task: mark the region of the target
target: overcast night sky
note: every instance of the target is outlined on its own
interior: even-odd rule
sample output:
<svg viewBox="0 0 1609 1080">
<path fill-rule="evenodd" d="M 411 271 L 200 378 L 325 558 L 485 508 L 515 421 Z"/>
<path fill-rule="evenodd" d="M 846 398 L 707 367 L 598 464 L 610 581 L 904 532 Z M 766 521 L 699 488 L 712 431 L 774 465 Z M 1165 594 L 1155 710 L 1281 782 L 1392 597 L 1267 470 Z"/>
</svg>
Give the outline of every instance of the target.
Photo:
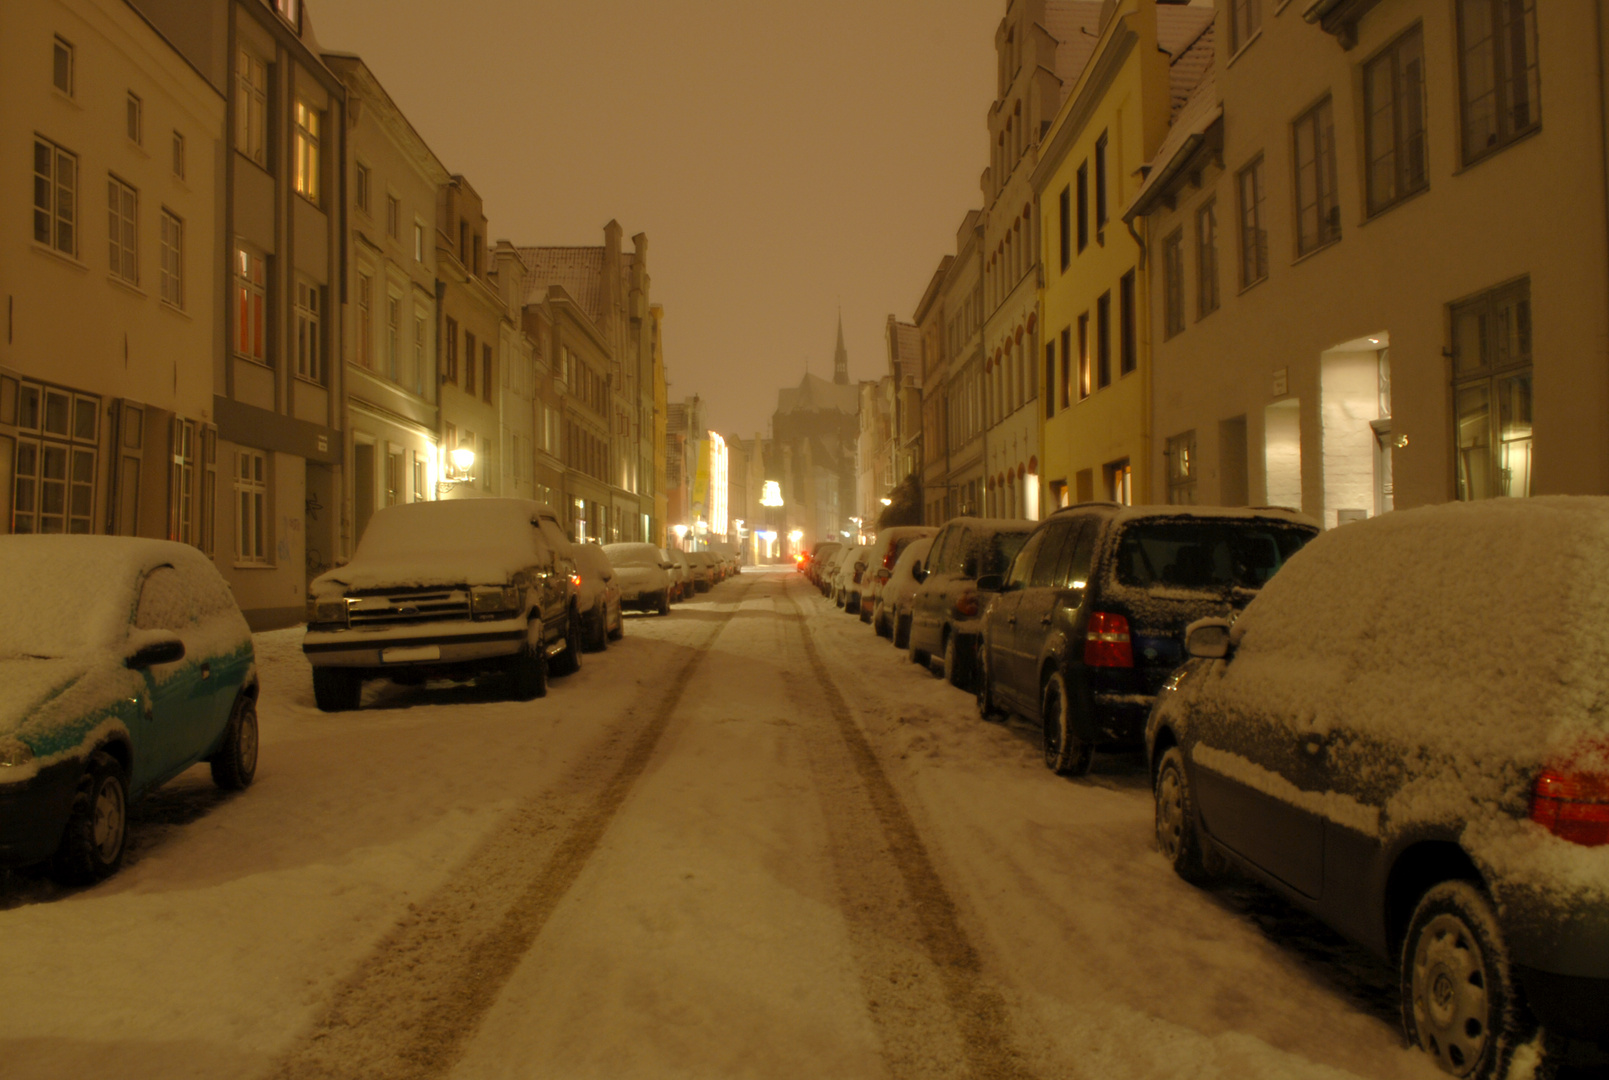
<svg viewBox="0 0 1609 1080">
<path fill-rule="evenodd" d="M 987 163 L 985 116 L 993 97 L 993 31 L 1005 9 L 1001 0 L 698 0 L 456 0 L 309 0 L 307 12 L 322 48 L 361 55 L 449 170 L 466 176 L 484 198 L 492 236 L 524 244 L 601 244 L 603 224 L 615 217 L 627 236 L 647 232 L 653 299 L 665 306 L 665 354 L 672 401 L 698 392 L 710 403 L 708 424 L 728 434 L 766 433 L 779 386 L 796 384 L 805 366 L 830 378 L 838 307 L 842 306 L 851 378 L 875 378 L 886 367 L 883 327 L 889 313 L 907 321 L 965 212 L 980 205 L 979 175 Z"/>
</svg>

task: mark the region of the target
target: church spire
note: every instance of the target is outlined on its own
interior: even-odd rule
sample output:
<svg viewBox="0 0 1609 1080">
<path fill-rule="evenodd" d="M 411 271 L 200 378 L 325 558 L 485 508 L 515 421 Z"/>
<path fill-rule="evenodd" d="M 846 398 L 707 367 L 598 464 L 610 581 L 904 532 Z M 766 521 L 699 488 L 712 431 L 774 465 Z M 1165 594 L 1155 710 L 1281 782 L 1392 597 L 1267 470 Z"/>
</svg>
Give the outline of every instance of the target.
<svg viewBox="0 0 1609 1080">
<path fill-rule="evenodd" d="M 844 341 L 841 311 L 840 309 L 838 320 L 837 345 L 836 343 L 833 382 L 839 385 L 848 385 L 849 381 L 847 366 L 847 352 Z"/>
</svg>

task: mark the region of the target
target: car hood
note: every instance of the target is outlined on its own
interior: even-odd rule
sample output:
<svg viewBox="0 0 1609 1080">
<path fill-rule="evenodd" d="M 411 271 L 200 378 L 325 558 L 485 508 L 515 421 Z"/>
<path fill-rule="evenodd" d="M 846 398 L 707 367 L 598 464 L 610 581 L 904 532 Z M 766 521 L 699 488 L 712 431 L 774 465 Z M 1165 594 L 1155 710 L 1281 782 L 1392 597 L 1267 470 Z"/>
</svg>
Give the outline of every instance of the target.
<svg viewBox="0 0 1609 1080">
<path fill-rule="evenodd" d="M 138 697 L 144 681 L 138 672 L 130 671 L 110 652 L 88 652 L 60 658 L 0 658 L 0 738 L 19 737 L 42 760 L 77 750 L 89 730 L 102 722 L 119 702 Z"/>
<path fill-rule="evenodd" d="M 322 574 L 308 588 L 316 595 L 359 589 L 429 587 L 464 585 L 506 585 L 515 573 L 533 563 L 533 555 L 516 549 L 504 552 L 488 552 L 436 553 L 414 560 L 355 561 Z"/>
</svg>

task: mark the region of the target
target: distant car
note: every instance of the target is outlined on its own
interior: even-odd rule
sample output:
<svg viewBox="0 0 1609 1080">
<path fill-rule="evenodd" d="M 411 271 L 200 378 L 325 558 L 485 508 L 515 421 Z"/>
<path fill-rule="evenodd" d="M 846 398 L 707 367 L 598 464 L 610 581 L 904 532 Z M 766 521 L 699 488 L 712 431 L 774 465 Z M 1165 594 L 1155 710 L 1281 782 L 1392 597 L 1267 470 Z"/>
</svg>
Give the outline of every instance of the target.
<svg viewBox="0 0 1609 1080">
<path fill-rule="evenodd" d="M 625 634 L 620 589 L 615 580 L 616 572 L 602 546 L 590 542 L 571 545 L 577 571 L 577 605 L 582 614 L 583 641 L 588 651 L 603 651 L 611 640 L 618 640 Z"/>
<path fill-rule="evenodd" d="M 979 586 L 999 593 L 986 610 L 979 654 L 978 703 L 984 717 L 1011 712 L 1041 726 L 1047 765 L 1059 773 L 1081 775 L 1088 771 L 1096 745 L 1138 748 L 1155 694 L 1184 658 L 1184 629 L 1197 618 L 1229 615 L 1246 606 L 1273 574 L 1320 530 L 1316 522 L 1289 511 L 1170 506 L 1124 507 L 1113 504 L 1083 504 L 1057 511 L 1037 528 L 1002 579 L 979 578 Z"/>
<path fill-rule="evenodd" d="M 114 873 L 125 855 L 128 805 L 201 760 L 209 762 L 213 781 L 224 789 L 242 789 L 253 781 L 258 759 L 257 678 L 250 632 L 227 585 L 210 559 L 186 544 L 108 536 L 5 536 L 0 542 L 0 742 L 0 864 L 19 865 L 52 859 L 55 875 L 70 883 L 90 883 Z"/>
<path fill-rule="evenodd" d="M 896 526 L 879 531 L 871 552 L 872 558 L 863 584 L 860 611 L 862 621 L 873 622 L 878 599 L 882 589 L 891 576 L 893 568 L 900 555 L 910 543 L 918 539 L 935 535 L 938 527 L 916 526 Z"/>
<path fill-rule="evenodd" d="M 971 689 L 977 643 L 982 631 L 982 614 L 994 591 L 981 585 L 979 578 L 990 577 L 997 585 L 1037 523 L 1022 519 L 990 519 L 957 516 L 946 523 L 936 535 L 928 559 L 912 572 L 920 584 L 911 606 L 912 614 L 908 650 L 913 663 L 930 667 L 933 654 L 943 657 L 943 675 L 955 686 Z"/>
<path fill-rule="evenodd" d="M 615 579 L 620 591 L 620 604 L 626 608 L 668 614 L 675 583 L 672 576 L 673 564 L 662 550 L 649 543 L 618 543 L 603 546 L 615 573 Z"/>
<path fill-rule="evenodd" d="M 1202 883 L 1230 863 L 1399 966 L 1404 1032 L 1449 1074 L 1477 1078 L 1545 1074 L 1533 1055 L 1575 1039 L 1603 1047 L 1609 1038 L 1609 638 L 1609 498 L 1552 496 L 1455 503 L 1396 512 L 1329 530 L 1298 552 L 1235 620 L 1202 619 L 1188 633 L 1189 662 L 1165 687 L 1147 726 L 1159 848 L 1182 878 Z"/>
<path fill-rule="evenodd" d="M 693 596 L 696 590 L 694 572 L 686 552 L 678 548 L 663 549 L 669 562 L 673 563 L 672 574 L 677 587 L 672 601 L 681 602 Z"/>
<path fill-rule="evenodd" d="M 908 648 L 911 615 L 910 607 L 919 585 L 912 571 L 926 560 L 932 545 L 932 537 L 923 537 L 911 541 L 897 559 L 888 581 L 883 586 L 878 595 L 873 615 L 874 631 L 882 636 L 889 637 L 896 648 Z"/>
<path fill-rule="evenodd" d="M 808 579 L 819 588 L 821 588 L 821 576 L 826 564 L 842 545 L 835 541 L 821 541 L 816 544 L 812 550 L 805 566 L 805 573 Z"/>
<path fill-rule="evenodd" d="M 862 579 L 867 575 L 872 549 L 872 545 L 862 544 L 851 549 L 841 562 L 835 580 L 835 602 L 849 614 L 858 614 L 862 587 Z"/>
<path fill-rule="evenodd" d="M 432 501 L 389 506 L 374 513 L 351 561 L 311 581 L 308 625 L 302 648 L 312 667 L 314 695 L 320 710 L 335 711 L 359 707 L 363 681 L 374 677 L 415 684 L 430 678 L 465 679 L 502 672 L 514 697 L 528 699 L 546 694 L 548 673 L 565 674 L 579 670 L 583 645 L 582 615 L 577 601 L 573 550 L 550 507 L 525 500 L 492 498 Z"/>
<path fill-rule="evenodd" d="M 817 584 L 823 595 L 831 599 L 834 595 L 836 583 L 836 576 L 843 559 L 854 549 L 850 546 L 840 546 L 834 548 L 826 557 L 819 570 Z"/>
<path fill-rule="evenodd" d="M 692 577 L 693 586 L 696 592 L 708 592 L 717 581 L 714 561 L 707 551 L 699 550 L 685 553 Z"/>
</svg>

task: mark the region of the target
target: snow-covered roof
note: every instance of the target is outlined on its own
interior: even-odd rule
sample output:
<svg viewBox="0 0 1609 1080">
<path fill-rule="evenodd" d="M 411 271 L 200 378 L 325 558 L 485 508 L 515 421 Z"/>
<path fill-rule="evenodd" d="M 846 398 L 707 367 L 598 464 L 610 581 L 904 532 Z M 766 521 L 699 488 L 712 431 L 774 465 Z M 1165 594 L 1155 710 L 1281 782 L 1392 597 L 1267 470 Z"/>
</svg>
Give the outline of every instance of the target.
<svg viewBox="0 0 1609 1080">
<path fill-rule="evenodd" d="M 1044 7 L 1042 26 L 1057 42 L 1054 74 L 1060 78 L 1062 85 L 1057 107 L 1071 91 L 1092 56 L 1099 37 L 1102 10 L 1105 5 L 1097 0 L 1047 0 Z"/>
<path fill-rule="evenodd" d="M 1150 212 L 1166 190 L 1169 181 L 1202 144 L 1224 113 L 1213 67 L 1207 66 L 1199 83 L 1179 111 L 1172 126 L 1148 166 L 1145 179 L 1121 216 L 1126 220 Z"/>
<path fill-rule="evenodd" d="M 1158 8 L 1158 44 L 1171 55 L 1169 78 L 1170 94 L 1170 122 L 1175 121 L 1186 103 L 1214 65 L 1215 47 L 1213 9 L 1183 6 Z"/>
<path fill-rule="evenodd" d="M 521 247 L 515 248 L 526 267 L 524 303 L 539 304 L 546 296 L 551 285 L 560 285 L 596 325 L 603 324 L 602 285 L 604 247 L 599 246 L 554 247 Z"/>
</svg>

